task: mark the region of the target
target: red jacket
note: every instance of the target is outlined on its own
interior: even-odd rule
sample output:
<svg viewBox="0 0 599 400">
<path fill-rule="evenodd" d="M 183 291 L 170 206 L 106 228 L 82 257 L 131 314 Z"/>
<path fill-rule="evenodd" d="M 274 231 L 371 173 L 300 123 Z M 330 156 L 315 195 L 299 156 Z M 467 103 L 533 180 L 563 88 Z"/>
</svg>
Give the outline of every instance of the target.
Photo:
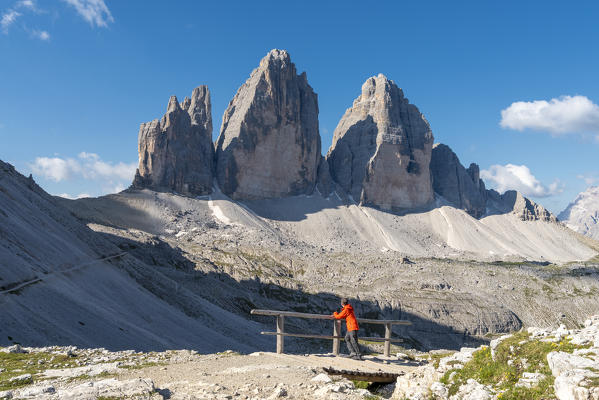
<svg viewBox="0 0 599 400">
<path fill-rule="evenodd" d="M 333 315 L 336 319 L 345 319 L 348 332 L 349 331 L 354 331 L 359 329 L 359 328 L 354 312 L 353 307 L 349 304 L 345 305 L 340 313 L 334 312 Z"/>
</svg>

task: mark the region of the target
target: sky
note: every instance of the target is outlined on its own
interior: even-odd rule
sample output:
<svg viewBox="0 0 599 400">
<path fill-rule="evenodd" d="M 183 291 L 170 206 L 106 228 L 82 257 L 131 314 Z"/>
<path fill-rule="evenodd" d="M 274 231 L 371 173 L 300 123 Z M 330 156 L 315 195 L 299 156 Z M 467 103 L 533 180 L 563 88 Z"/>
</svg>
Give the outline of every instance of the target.
<svg viewBox="0 0 599 400">
<path fill-rule="evenodd" d="M 287 49 L 298 70 L 307 72 L 309 82 L 318 95 L 323 153 L 328 151 L 336 125 L 368 77 L 382 73 L 395 82 L 428 119 L 436 141 L 450 145 L 465 166 L 476 161 L 487 186 L 501 191 L 517 189 L 557 214 L 590 185 L 599 185 L 599 2 L 595 1 L 327 1 L 242 1 L 214 2 L 187 0 L 170 1 L 130 0 L 0 0 L 0 159 L 14 165 L 22 174 L 30 175 L 49 193 L 66 197 L 97 196 L 125 189 L 130 183 L 138 162 L 137 139 L 139 124 L 163 116 L 170 94 L 182 100 L 197 86 L 207 84 L 212 95 L 214 139 L 218 136 L 223 112 L 236 91 L 267 52 L 274 48 Z"/>
</svg>

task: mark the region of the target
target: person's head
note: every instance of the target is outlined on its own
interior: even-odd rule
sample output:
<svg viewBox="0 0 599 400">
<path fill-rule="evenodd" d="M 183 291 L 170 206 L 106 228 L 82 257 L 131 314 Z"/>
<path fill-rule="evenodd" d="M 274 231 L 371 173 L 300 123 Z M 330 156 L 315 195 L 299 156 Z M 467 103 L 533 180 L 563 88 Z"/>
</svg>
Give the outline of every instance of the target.
<svg viewBox="0 0 599 400">
<path fill-rule="evenodd" d="M 346 298 L 342 298 L 341 301 L 341 305 L 344 306 L 348 304 L 348 299 Z"/>
</svg>

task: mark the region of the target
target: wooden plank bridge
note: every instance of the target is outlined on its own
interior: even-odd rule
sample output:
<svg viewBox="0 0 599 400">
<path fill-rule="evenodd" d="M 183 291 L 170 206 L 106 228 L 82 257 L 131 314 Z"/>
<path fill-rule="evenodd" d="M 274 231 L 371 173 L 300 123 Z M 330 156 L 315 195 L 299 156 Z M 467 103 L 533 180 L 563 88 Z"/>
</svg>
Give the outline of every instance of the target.
<svg viewBox="0 0 599 400">
<path fill-rule="evenodd" d="M 272 316 L 276 317 L 276 332 L 260 332 L 264 335 L 274 335 L 277 337 L 276 348 L 277 353 L 281 354 L 284 353 L 284 336 L 294 337 L 333 340 L 333 345 L 332 354 L 337 355 L 339 354 L 340 341 L 345 338 L 341 334 L 341 324 L 342 320 L 337 320 L 331 315 L 326 315 L 274 310 L 251 309 L 251 315 L 259 315 Z M 284 332 L 284 319 L 287 317 L 328 320 L 333 320 L 333 335 L 325 335 L 294 333 Z M 402 342 L 402 338 L 392 338 L 392 325 L 402 325 L 406 326 L 411 325 L 411 321 L 401 320 L 384 320 L 357 318 L 358 323 L 363 324 L 377 324 L 385 326 L 385 337 L 360 337 L 357 339 L 365 341 L 384 342 L 384 356 L 390 357 L 390 347 L 392 342 Z"/>
</svg>

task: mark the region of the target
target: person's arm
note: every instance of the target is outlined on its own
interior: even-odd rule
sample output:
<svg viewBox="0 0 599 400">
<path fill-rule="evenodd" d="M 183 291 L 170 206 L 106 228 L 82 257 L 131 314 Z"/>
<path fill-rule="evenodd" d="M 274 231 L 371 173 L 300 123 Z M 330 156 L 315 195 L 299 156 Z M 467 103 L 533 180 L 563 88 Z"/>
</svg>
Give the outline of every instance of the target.
<svg viewBox="0 0 599 400">
<path fill-rule="evenodd" d="M 349 314 L 349 313 L 348 309 L 344 307 L 341 313 L 334 312 L 333 316 L 337 319 L 342 319 L 346 318 Z"/>
</svg>

